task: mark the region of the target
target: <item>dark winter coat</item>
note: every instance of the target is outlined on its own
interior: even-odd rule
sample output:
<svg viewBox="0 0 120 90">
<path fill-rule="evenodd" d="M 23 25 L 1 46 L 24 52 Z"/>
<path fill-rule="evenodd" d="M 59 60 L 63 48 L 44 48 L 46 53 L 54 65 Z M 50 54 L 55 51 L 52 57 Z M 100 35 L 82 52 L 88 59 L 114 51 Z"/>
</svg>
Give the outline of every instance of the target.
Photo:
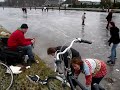
<svg viewBox="0 0 120 90">
<path fill-rule="evenodd" d="M 106 21 L 111 21 L 112 19 L 112 12 L 109 12 L 109 13 L 106 18 L 108 20 Z"/>
<path fill-rule="evenodd" d="M 67 58 L 69 54 L 68 53 L 67 51 L 66 53 L 61 56 L 64 61 L 65 66 L 68 67 L 68 58 Z M 81 59 L 79 52 L 72 48 L 70 49 L 72 53 L 72 58 L 75 57 L 80 57 Z M 58 45 L 57 50 L 63 51 L 69 46 L 65 46 L 61 47 L 63 46 L 59 46 Z"/>
<path fill-rule="evenodd" d="M 120 42 L 119 33 L 119 29 L 116 27 L 111 27 L 110 30 L 110 34 L 111 36 L 108 42 L 110 43 L 117 44 Z"/>
</svg>

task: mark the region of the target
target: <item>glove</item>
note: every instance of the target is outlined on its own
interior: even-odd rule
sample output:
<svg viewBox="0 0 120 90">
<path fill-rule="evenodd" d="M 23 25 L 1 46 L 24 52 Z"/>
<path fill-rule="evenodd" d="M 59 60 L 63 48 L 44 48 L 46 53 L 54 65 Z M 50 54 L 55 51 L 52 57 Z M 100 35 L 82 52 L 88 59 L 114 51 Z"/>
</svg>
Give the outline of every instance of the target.
<svg viewBox="0 0 120 90">
<path fill-rule="evenodd" d="M 74 74 L 74 78 L 78 79 L 78 75 L 80 74 L 76 75 L 78 74 Z"/>
<path fill-rule="evenodd" d="M 108 45 L 109 45 L 110 47 L 111 43 L 110 41 Z"/>
<path fill-rule="evenodd" d="M 90 85 L 86 85 L 86 90 L 91 90 L 91 89 Z"/>
<path fill-rule="evenodd" d="M 35 43 L 35 39 L 33 39 L 31 41 L 33 45 Z"/>
</svg>

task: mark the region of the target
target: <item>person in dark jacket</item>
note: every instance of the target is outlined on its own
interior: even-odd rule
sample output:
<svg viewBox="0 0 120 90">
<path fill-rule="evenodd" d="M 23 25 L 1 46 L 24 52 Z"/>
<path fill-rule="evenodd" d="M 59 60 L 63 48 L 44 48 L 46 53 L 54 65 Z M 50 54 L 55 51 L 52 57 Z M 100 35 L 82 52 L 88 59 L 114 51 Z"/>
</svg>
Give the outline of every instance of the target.
<svg viewBox="0 0 120 90">
<path fill-rule="evenodd" d="M 107 16 L 106 18 L 108 23 L 107 24 L 106 28 L 107 30 L 110 22 L 111 22 L 112 18 L 112 13 L 113 15 L 112 11 L 110 11 Z"/>
<path fill-rule="evenodd" d="M 113 44 L 111 50 L 111 54 L 109 58 L 110 58 L 110 60 L 106 62 L 109 64 L 115 64 L 116 53 L 116 49 L 120 41 L 119 34 L 119 29 L 116 27 L 114 22 L 110 22 L 110 34 L 111 36 L 108 42 L 109 42 L 109 47 L 112 42 Z"/>
<path fill-rule="evenodd" d="M 61 47 L 63 46 L 60 46 L 56 47 L 51 47 L 47 49 L 47 54 L 50 55 L 54 56 L 56 51 L 63 51 L 69 46 L 65 46 Z M 68 57 L 69 53 L 67 52 L 64 54 L 60 56 L 64 58 L 61 59 L 64 60 L 64 63 L 67 68 L 68 66 Z M 79 52 L 72 48 L 70 49 L 72 54 L 72 58 L 75 57 L 80 57 L 81 58 L 80 54 L 79 53 Z"/>
<path fill-rule="evenodd" d="M 10 49 L 14 51 L 17 50 L 18 47 L 21 47 L 26 53 L 24 54 L 28 55 L 29 58 L 28 63 L 28 64 L 32 64 L 30 63 L 35 62 L 34 55 L 32 51 L 32 45 L 33 45 L 35 41 L 34 37 L 33 39 L 29 38 L 25 38 L 24 34 L 26 33 L 28 29 L 28 25 L 26 24 L 22 24 L 20 28 L 20 29 L 17 30 L 12 33 L 9 38 L 7 44 Z"/>
<path fill-rule="evenodd" d="M 51 47 L 47 49 L 47 54 L 50 55 L 54 56 L 56 51 L 63 51 L 69 46 L 65 46 L 61 47 L 63 46 L 60 46 L 56 47 Z M 64 58 L 61 59 L 64 60 L 64 64 L 67 69 L 68 67 L 68 58 L 69 52 L 67 52 L 64 54 L 60 56 Z M 79 53 L 79 52 L 72 48 L 70 50 L 72 54 L 72 58 L 77 57 L 79 57 L 81 60 L 81 57 Z M 74 70 L 71 64 L 70 66 L 72 73 L 73 76 L 74 74 Z M 74 85 L 75 87 L 76 85 L 76 83 L 73 79 L 72 81 Z M 76 78 L 77 78 L 77 77 L 76 76 Z"/>
<path fill-rule="evenodd" d="M 24 6 L 22 9 L 23 13 L 27 14 L 27 10 Z"/>
</svg>

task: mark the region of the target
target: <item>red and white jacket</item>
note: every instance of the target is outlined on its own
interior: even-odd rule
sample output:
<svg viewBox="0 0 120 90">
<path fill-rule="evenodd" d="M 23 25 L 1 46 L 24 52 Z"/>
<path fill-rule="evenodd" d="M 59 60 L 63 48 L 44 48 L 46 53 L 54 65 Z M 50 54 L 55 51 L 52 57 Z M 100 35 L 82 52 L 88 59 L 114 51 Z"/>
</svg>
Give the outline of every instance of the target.
<svg viewBox="0 0 120 90">
<path fill-rule="evenodd" d="M 87 85 L 91 85 L 92 81 L 92 77 L 97 78 L 104 77 L 107 73 L 107 68 L 105 62 L 101 60 L 95 59 L 83 59 L 84 64 L 83 62 L 83 68 L 82 72 L 85 74 L 86 84 Z M 82 71 L 77 72 L 79 73 Z M 75 73 L 77 74 L 76 71 Z"/>
</svg>

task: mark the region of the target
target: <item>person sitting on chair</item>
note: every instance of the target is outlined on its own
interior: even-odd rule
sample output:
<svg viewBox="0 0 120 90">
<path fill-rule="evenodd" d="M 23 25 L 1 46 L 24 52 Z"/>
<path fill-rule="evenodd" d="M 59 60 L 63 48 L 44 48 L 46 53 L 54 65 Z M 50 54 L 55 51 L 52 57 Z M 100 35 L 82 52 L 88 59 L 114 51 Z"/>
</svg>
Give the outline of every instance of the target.
<svg viewBox="0 0 120 90">
<path fill-rule="evenodd" d="M 14 51 L 15 49 L 16 51 L 18 47 L 21 47 L 24 52 L 25 50 L 25 54 L 28 55 L 29 59 L 27 61 L 28 64 L 30 65 L 35 62 L 34 55 L 32 51 L 32 45 L 34 44 L 35 40 L 36 39 L 26 38 L 25 38 L 24 34 L 26 33 L 28 29 L 28 25 L 26 24 L 22 24 L 20 28 L 21 29 L 18 29 L 11 34 L 8 40 L 7 44 L 10 49 Z"/>
</svg>

